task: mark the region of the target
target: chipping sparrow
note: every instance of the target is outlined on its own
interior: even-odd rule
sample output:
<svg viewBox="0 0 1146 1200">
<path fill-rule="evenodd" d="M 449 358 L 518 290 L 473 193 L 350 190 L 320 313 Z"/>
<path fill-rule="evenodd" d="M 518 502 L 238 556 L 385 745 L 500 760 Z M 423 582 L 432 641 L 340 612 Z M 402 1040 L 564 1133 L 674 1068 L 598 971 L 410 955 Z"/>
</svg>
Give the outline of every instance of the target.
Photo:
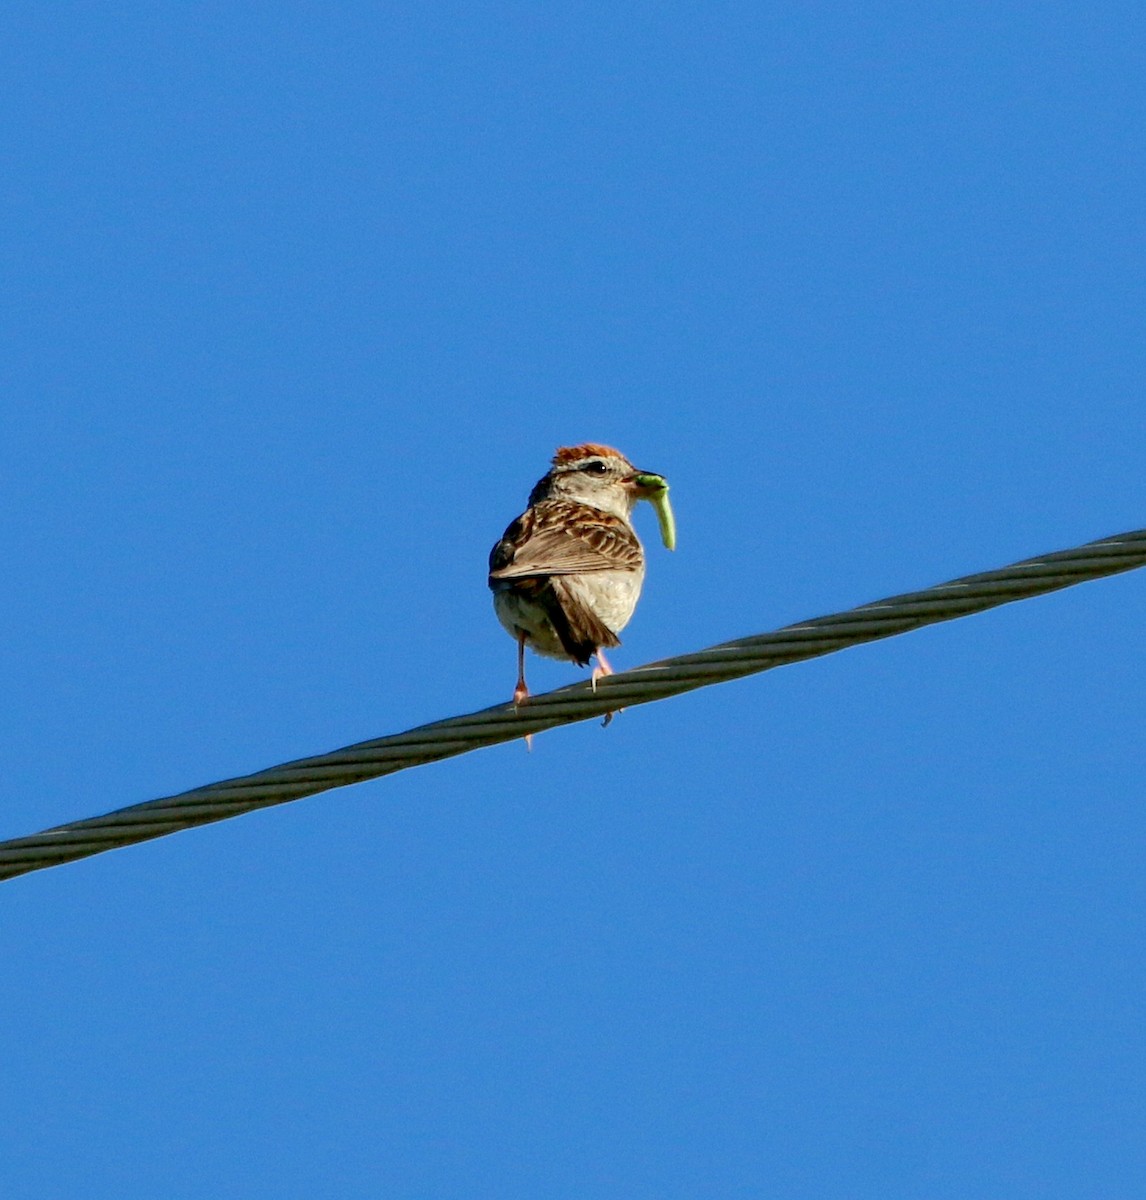
<svg viewBox="0 0 1146 1200">
<path fill-rule="evenodd" d="M 635 502 L 648 499 L 657 510 L 664 545 L 674 549 L 675 533 L 666 480 L 657 474 L 638 471 L 619 451 L 595 443 L 557 449 L 549 472 L 532 489 L 526 511 L 511 523 L 491 552 L 488 581 L 497 617 L 518 645 L 518 678 L 512 701 L 518 706 L 530 696 L 524 677 L 524 652 L 527 645 L 541 655 L 587 665 L 595 653 L 598 665 L 592 672 L 592 682 L 612 672 L 602 650 L 620 645 L 617 634 L 628 622 L 639 598 L 645 571 L 644 552 L 630 522 Z"/>
</svg>

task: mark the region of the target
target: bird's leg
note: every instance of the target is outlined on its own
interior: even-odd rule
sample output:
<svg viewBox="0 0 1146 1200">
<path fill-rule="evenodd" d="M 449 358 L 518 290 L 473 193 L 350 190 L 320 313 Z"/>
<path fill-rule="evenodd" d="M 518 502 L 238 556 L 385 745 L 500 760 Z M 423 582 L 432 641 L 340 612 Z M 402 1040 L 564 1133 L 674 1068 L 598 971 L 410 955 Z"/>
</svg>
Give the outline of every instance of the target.
<svg viewBox="0 0 1146 1200">
<path fill-rule="evenodd" d="M 518 634 L 517 640 L 518 648 L 518 678 L 513 697 L 513 703 L 516 710 L 530 695 L 525 681 L 524 664 L 524 659 L 526 639 L 526 634 L 523 632 Z M 528 751 L 532 751 L 532 735 L 527 733 L 524 737 Z"/>
<path fill-rule="evenodd" d="M 597 684 L 597 680 L 602 677 L 610 675 L 614 673 L 602 651 L 599 647 L 596 651 L 597 666 L 592 669 L 591 676 L 591 682 L 592 690 L 596 692 Z"/>
<path fill-rule="evenodd" d="M 591 672 L 591 686 L 595 693 L 597 689 L 597 680 L 602 677 L 614 674 L 613 670 L 599 647 L 596 651 L 597 665 Z M 610 712 L 605 715 L 602 726 L 606 728 L 613 718 L 615 712 Z M 622 708 L 616 711 L 623 711 Z"/>
<path fill-rule="evenodd" d="M 525 679 L 524 662 L 526 639 L 526 633 L 520 632 L 517 639 L 518 680 L 513 695 L 513 703 L 515 707 L 520 706 L 530 695 Z"/>
</svg>

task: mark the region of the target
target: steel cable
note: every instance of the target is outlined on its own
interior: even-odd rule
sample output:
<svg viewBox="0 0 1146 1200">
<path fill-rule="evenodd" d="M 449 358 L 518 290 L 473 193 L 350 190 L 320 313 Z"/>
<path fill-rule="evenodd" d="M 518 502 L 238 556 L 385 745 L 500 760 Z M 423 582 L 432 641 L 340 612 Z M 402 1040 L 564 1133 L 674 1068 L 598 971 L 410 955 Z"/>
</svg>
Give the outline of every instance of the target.
<svg viewBox="0 0 1146 1200">
<path fill-rule="evenodd" d="M 943 584 L 640 667 L 601 680 L 596 691 L 584 682 L 533 697 L 518 709 L 507 703 L 264 770 L 0 843 L 0 880 L 4 879 L 402 770 L 575 722 L 811 658 L 1146 565 L 1146 530 L 1138 530 Z"/>
</svg>

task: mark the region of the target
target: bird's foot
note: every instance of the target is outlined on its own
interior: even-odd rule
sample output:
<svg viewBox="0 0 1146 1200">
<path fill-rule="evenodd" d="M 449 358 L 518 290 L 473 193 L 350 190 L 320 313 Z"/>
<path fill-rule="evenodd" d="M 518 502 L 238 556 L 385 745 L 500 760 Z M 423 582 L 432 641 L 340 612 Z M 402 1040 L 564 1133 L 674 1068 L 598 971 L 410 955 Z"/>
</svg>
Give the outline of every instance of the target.
<svg viewBox="0 0 1146 1200">
<path fill-rule="evenodd" d="M 516 710 L 529 698 L 530 694 L 526 685 L 524 679 L 519 679 L 518 683 L 514 690 L 512 703 Z M 525 734 L 523 738 L 526 744 L 528 752 L 532 750 L 532 734 Z"/>
<path fill-rule="evenodd" d="M 599 649 L 596 653 L 597 663 L 591 673 L 591 687 L 595 694 L 597 690 L 597 682 L 599 678 L 612 675 L 614 671 Z M 619 709 L 614 712 L 606 713 L 602 723 L 602 727 L 608 727 L 616 713 L 625 710 Z"/>
<path fill-rule="evenodd" d="M 597 665 L 591 670 L 591 683 L 592 689 L 595 693 L 597 689 L 597 682 L 599 678 L 611 675 L 614 673 L 610 665 L 600 649 L 596 650 Z"/>
</svg>

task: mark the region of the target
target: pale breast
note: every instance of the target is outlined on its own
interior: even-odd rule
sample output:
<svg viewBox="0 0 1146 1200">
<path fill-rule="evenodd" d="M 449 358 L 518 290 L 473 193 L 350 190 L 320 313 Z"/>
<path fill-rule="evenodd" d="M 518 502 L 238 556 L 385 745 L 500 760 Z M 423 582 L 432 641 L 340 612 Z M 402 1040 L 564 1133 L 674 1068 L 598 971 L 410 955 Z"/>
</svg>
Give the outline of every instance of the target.
<svg viewBox="0 0 1146 1200">
<path fill-rule="evenodd" d="M 640 595 L 645 572 L 642 563 L 641 570 L 592 572 L 567 577 L 567 583 L 579 600 L 592 610 L 597 617 L 614 633 L 619 633 L 631 619 Z"/>
</svg>

